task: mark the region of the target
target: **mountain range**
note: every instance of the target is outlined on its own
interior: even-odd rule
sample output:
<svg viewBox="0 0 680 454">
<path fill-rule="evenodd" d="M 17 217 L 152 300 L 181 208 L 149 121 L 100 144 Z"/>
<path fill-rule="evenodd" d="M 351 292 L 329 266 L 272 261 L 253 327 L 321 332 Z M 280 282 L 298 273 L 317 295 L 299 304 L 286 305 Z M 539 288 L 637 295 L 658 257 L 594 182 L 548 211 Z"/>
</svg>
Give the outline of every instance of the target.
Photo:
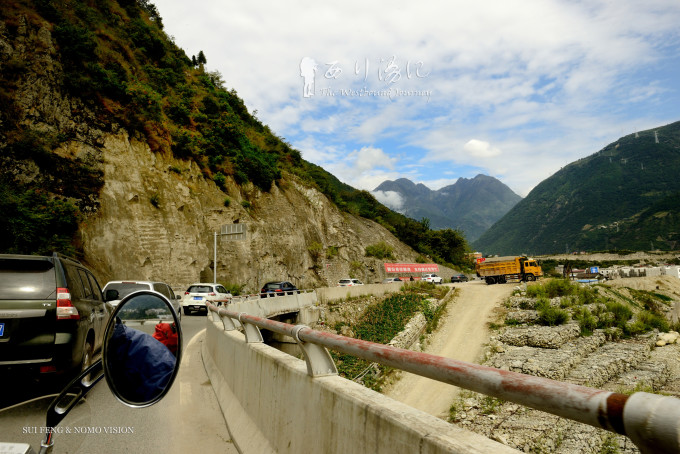
<svg viewBox="0 0 680 454">
<path fill-rule="evenodd" d="M 680 128 L 680 121 L 664 126 L 624 136 L 594 154 L 570 164 L 542 182 L 478 239 L 473 243 L 477 250 L 500 255 L 526 253 L 539 254 L 588 250 L 622 250 L 677 249 L 680 242 Z"/>
<path fill-rule="evenodd" d="M 400 203 L 392 204 L 392 208 L 414 219 L 428 218 L 431 228 L 436 229 L 451 228 L 461 230 L 469 241 L 474 241 L 521 200 L 520 196 L 514 193 L 511 189 L 496 178 L 480 174 L 471 179 L 460 178 L 453 184 L 437 190 L 432 190 L 422 184 L 416 184 L 405 178 L 385 181 L 375 188 L 374 194 L 389 196 L 391 192 L 398 194 Z M 394 197 L 381 197 L 385 199 L 394 200 Z"/>
</svg>

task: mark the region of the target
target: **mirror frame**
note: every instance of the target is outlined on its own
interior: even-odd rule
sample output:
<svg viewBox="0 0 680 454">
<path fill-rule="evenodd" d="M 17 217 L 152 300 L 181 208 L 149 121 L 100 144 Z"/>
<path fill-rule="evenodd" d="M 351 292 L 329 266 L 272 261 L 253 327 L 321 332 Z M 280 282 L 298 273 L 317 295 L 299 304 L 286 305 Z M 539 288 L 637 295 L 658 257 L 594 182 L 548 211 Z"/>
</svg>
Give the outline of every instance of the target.
<svg viewBox="0 0 680 454">
<path fill-rule="evenodd" d="M 165 296 L 158 292 L 150 290 L 141 290 L 125 296 L 115 308 L 107 324 L 104 336 L 102 355 L 102 361 L 104 373 L 109 388 L 115 397 L 122 403 L 130 407 L 141 408 L 150 406 L 161 400 L 168 392 L 171 388 L 179 371 L 183 349 L 183 338 L 180 321 L 178 315 L 169 301 Z M 166 305 L 173 317 L 173 320 L 177 329 L 178 344 L 175 367 L 165 389 L 150 401 L 142 402 L 131 401 L 122 396 L 115 385 L 115 381 L 110 372 L 107 359 L 109 342 L 112 331 L 116 323 L 116 319 L 121 308 L 130 300 L 136 297 L 146 295 L 153 296 L 159 299 Z"/>
<path fill-rule="evenodd" d="M 102 360 L 98 359 L 89 367 L 65 386 L 58 396 L 52 400 L 48 408 L 46 418 L 46 428 L 53 428 L 57 426 L 80 400 L 104 377 L 102 369 Z M 94 376 L 90 381 L 84 379 L 88 376 Z M 66 395 L 70 395 L 70 400 L 65 400 Z M 63 401 L 65 405 L 60 405 Z"/>
</svg>

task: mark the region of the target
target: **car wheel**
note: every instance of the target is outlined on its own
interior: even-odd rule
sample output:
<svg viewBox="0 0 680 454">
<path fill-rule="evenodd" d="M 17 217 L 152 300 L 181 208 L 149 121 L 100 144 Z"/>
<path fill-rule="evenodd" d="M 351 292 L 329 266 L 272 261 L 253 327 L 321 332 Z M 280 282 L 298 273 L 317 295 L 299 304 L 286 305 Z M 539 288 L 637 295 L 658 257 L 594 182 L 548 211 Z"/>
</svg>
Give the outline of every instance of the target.
<svg viewBox="0 0 680 454">
<path fill-rule="evenodd" d="M 536 278 L 532 275 L 527 275 L 526 278 L 527 281 L 532 281 Z"/>
</svg>

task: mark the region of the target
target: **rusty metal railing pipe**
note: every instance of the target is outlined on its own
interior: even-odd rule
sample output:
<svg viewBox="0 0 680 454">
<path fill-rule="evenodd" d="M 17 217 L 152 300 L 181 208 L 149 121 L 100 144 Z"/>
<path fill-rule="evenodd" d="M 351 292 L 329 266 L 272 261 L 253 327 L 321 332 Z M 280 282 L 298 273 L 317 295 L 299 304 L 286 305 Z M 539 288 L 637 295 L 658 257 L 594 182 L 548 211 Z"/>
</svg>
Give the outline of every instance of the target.
<svg viewBox="0 0 680 454">
<path fill-rule="evenodd" d="M 371 342 L 275 321 L 235 312 L 209 305 L 210 310 L 255 326 L 292 337 L 304 343 L 313 344 L 463 388 L 519 404 L 623 435 L 628 436 L 643 453 L 680 453 L 680 399 L 641 392 L 627 395 L 465 362 L 452 359 Z"/>
</svg>

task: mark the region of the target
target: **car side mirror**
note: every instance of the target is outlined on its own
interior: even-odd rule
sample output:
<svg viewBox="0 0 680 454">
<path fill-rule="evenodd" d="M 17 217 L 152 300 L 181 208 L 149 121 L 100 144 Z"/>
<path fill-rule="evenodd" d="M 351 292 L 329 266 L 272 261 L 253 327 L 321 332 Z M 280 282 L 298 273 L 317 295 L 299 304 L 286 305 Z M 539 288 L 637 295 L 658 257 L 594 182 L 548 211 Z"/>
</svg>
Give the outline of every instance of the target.
<svg viewBox="0 0 680 454">
<path fill-rule="evenodd" d="M 182 350 L 182 334 L 178 316 L 168 299 L 158 292 L 144 290 L 129 294 L 117 305 L 106 327 L 102 358 L 105 378 L 113 394 L 124 404 L 135 407 L 147 407 L 157 402 L 167 394 L 175 379 L 179 368 Z"/>
<path fill-rule="evenodd" d="M 107 289 L 104 296 L 105 301 L 113 301 L 119 299 L 119 294 L 118 290 L 112 289 Z"/>
</svg>

